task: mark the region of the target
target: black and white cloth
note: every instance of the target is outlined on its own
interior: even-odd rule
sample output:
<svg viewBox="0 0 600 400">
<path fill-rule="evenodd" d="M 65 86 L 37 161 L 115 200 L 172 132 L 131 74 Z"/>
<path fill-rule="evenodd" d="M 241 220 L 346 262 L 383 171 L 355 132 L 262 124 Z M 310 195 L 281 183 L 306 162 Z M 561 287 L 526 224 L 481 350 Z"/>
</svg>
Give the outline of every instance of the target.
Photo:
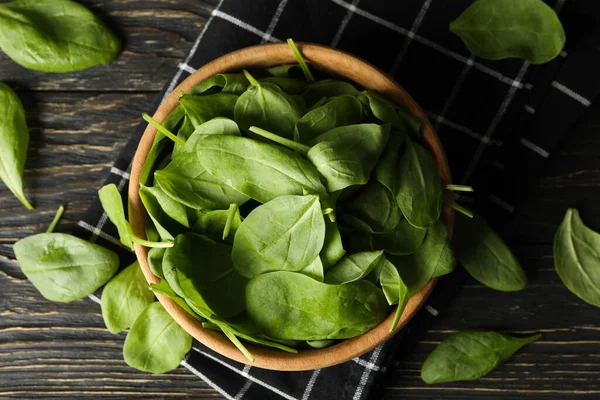
<svg viewBox="0 0 600 400">
<path fill-rule="evenodd" d="M 600 61 L 597 0 L 584 1 L 546 0 L 560 14 L 568 39 L 564 51 L 552 62 L 538 66 L 519 60 L 486 61 L 472 56 L 458 37 L 449 33 L 448 24 L 470 5 L 473 0 L 254 0 L 221 0 L 195 42 L 188 57 L 182 62 L 158 100 L 160 101 L 191 73 L 209 61 L 233 50 L 260 43 L 281 41 L 291 37 L 298 42 L 313 42 L 339 48 L 364 58 L 395 78 L 426 111 L 444 146 L 455 182 L 472 184 L 477 188 L 476 197 L 458 197 L 493 221 L 506 221 L 526 195 L 526 188 L 575 122 L 590 106 L 600 90 L 600 81 L 597 77 Z M 300 372 L 277 372 L 260 369 L 228 360 L 197 342 L 182 364 L 228 399 L 364 399 L 374 395 L 374 388 L 380 388 L 393 360 L 404 355 L 434 322 L 437 316 L 458 290 L 465 275 L 459 271 L 442 280 L 422 310 L 394 339 L 366 354 L 340 365 L 320 370 Z M 120 251 L 124 265 L 134 257 L 119 247 L 116 230 L 95 200 L 85 218 L 79 222 L 77 235 Z M 106 183 L 115 183 L 125 196 L 131 164 L 143 127 L 140 127 L 120 154 Z M 99 294 L 90 297 L 97 302 Z"/>
</svg>

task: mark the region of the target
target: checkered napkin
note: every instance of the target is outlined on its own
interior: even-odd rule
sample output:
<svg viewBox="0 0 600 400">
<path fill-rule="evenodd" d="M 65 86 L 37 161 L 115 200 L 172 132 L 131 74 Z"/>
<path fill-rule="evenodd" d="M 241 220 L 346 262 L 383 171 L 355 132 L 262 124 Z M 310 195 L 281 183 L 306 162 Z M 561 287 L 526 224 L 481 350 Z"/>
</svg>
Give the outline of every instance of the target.
<svg viewBox="0 0 600 400">
<path fill-rule="evenodd" d="M 394 77 L 426 111 L 444 146 L 455 182 L 472 184 L 477 187 L 476 197 L 458 199 L 479 210 L 489 219 L 496 216 L 505 221 L 523 199 L 527 185 L 538 173 L 563 136 L 586 110 L 600 90 L 598 36 L 592 11 L 582 9 L 583 2 L 548 1 L 560 14 L 567 33 L 567 46 L 558 59 L 538 67 L 520 60 L 486 61 L 472 56 L 459 39 L 448 31 L 448 25 L 472 0 L 353 0 L 221 0 L 195 42 L 188 57 L 183 61 L 160 97 L 160 102 L 180 82 L 204 64 L 228 52 L 247 46 L 290 38 L 337 47 L 366 59 Z M 278 372 L 260 369 L 227 360 L 197 342 L 182 364 L 228 399 L 365 399 L 381 388 L 385 371 L 389 370 L 395 358 L 402 357 L 433 323 L 445 304 L 449 302 L 465 278 L 464 272 L 457 271 L 442 280 L 420 313 L 392 340 L 363 356 L 334 367 L 304 372 Z M 96 200 L 83 220 L 79 222 L 77 235 L 119 251 L 124 265 L 134 257 L 120 247 L 116 231 Z M 143 129 L 139 128 L 112 167 L 107 183 L 115 183 L 125 196 L 132 159 Z M 91 300 L 99 301 L 98 293 Z"/>
</svg>

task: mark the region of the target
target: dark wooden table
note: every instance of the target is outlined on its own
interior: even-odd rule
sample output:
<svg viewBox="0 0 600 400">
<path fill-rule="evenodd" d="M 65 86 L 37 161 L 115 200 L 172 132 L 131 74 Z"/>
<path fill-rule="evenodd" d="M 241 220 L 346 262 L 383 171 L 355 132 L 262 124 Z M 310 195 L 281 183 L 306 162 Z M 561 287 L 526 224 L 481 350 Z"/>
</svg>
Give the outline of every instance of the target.
<svg viewBox="0 0 600 400">
<path fill-rule="evenodd" d="M 105 329 L 99 307 L 87 299 L 63 305 L 46 301 L 25 278 L 13 258 L 12 244 L 18 239 L 44 230 L 60 204 L 68 205 L 58 231 L 68 232 L 82 216 L 107 174 L 114 159 L 138 124 L 142 111 L 151 111 L 152 100 L 174 72 L 216 4 L 216 0 L 157 0 L 140 2 L 128 0 L 81 0 L 99 15 L 126 41 L 122 54 L 110 65 L 72 74 L 46 74 L 24 70 L 0 53 L 0 80 L 15 87 L 25 106 L 32 135 L 25 175 L 27 197 L 35 204 L 35 211 L 29 212 L 0 184 L 0 398 L 99 398 L 218 398 L 222 397 L 183 367 L 164 375 L 149 375 L 128 367 L 121 358 L 124 334 L 112 335 Z M 534 184 L 529 200 L 507 228 L 512 245 L 530 276 L 530 288 L 518 293 L 501 293 L 486 288 L 472 280 L 467 282 L 456 299 L 385 385 L 385 398 L 504 399 L 537 398 L 600 398 L 600 310 L 578 299 L 563 286 L 553 268 L 552 239 L 567 207 L 578 207 L 586 224 L 600 231 L 600 185 L 600 106 L 595 106 L 571 134 L 560 152 L 552 156 L 543 176 Z M 541 332 L 544 338 L 528 347 L 487 377 L 473 382 L 428 386 L 419 379 L 420 365 L 438 342 L 456 330 L 485 327 L 523 333 Z"/>
</svg>

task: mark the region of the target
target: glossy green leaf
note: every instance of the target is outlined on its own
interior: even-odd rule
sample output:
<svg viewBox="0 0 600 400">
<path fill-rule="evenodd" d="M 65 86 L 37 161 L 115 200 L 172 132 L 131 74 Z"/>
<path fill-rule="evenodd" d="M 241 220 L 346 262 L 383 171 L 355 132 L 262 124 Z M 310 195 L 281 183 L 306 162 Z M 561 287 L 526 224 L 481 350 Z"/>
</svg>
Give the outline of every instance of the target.
<svg viewBox="0 0 600 400">
<path fill-rule="evenodd" d="M 234 108 L 239 96 L 232 93 L 215 93 L 215 94 L 203 96 L 201 95 L 185 95 L 180 98 L 180 104 L 184 109 L 186 114 L 195 129 L 211 119 L 218 117 L 222 117 L 232 119 L 234 115 Z"/>
<path fill-rule="evenodd" d="M 343 285 L 328 285 L 298 273 L 279 271 L 255 276 L 246 286 L 246 304 L 248 315 L 265 335 L 274 339 L 301 340 L 345 339 L 363 334 L 378 324 L 388 315 L 389 307 L 381 290 L 369 281 L 361 280 Z"/>
<path fill-rule="evenodd" d="M 303 113 L 303 105 L 286 93 L 278 86 L 272 83 L 266 82 L 252 86 L 240 96 L 235 106 L 235 119 L 242 130 L 247 131 L 250 126 L 257 126 L 285 137 L 291 139 L 293 138 L 294 126 Z"/>
<path fill-rule="evenodd" d="M 338 191 L 352 185 L 363 184 L 368 182 L 371 174 L 388 139 L 390 126 L 373 124 L 359 124 L 339 127 L 324 133 L 315 139 L 315 144 L 308 153 L 309 160 L 314 164 L 321 175 L 326 179 L 328 192 Z"/>
<path fill-rule="evenodd" d="M 370 109 L 375 118 L 376 118 L 384 123 L 391 123 L 393 128 L 405 134 L 409 133 L 415 136 L 419 135 L 421 123 L 418 119 L 403 108 L 398 104 L 390 100 L 375 92 L 367 90 L 361 93 L 361 96 L 365 96 L 367 98 Z"/>
<path fill-rule="evenodd" d="M 506 361 L 523 346 L 539 339 L 541 334 L 521 338 L 493 331 L 466 331 L 453 334 L 440 343 L 428 357 L 423 364 L 420 377 L 429 384 L 478 379 L 488 374 Z"/>
<path fill-rule="evenodd" d="M 350 214 L 353 218 L 348 219 L 348 224 L 359 230 L 365 229 L 365 224 L 368 232 L 388 232 L 394 230 L 400 222 L 402 218 L 401 212 L 395 201 L 395 199 L 391 192 L 384 186 L 377 182 L 370 182 L 359 190 L 357 194 L 340 206 L 344 214 Z M 353 225 L 356 219 L 360 220 L 363 224 Z M 343 214 L 339 217 L 343 220 Z"/>
<path fill-rule="evenodd" d="M 402 279 L 396 267 L 390 262 L 384 259 L 381 263 L 381 268 L 379 272 L 379 281 L 387 301 L 391 305 L 397 304 L 397 306 L 394 319 L 389 329 L 390 332 L 394 330 L 397 326 L 404 310 L 406 304 L 411 296 L 408 288 Z"/>
<path fill-rule="evenodd" d="M 561 280 L 570 291 L 588 303 L 600 307 L 600 254 L 600 234 L 585 226 L 576 209 L 568 209 L 564 218 L 554 238 L 554 261 L 556 270 Z"/>
<path fill-rule="evenodd" d="M 17 198 L 27 209 L 32 210 L 33 206 L 29 203 L 24 194 L 23 189 L 23 172 L 27 156 L 27 152 L 29 141 L 29 131 L 26 123 L 25 114 L 22 104 L 14 91 L 7 85 L 0 82 L 0 179 Z M 1 35 L 2 27 L 0 27 L 0 37 Z M 2 20 L 0 12 L 0 21 Z"/>
<path fill-rule="evenodd" d="M 216 90 L 220 90 L 224 92 L 234 93 L 240 95 L 245 91 L 249 85 L 249 82 L 243 73 L 225 73 L 223 74 L 218 74 L 201 82 L 193 87 L 190 91 L 190 95 L 204 95 L 211 94 Z"/>
<path fill-rule="evenodd" d="M 141 186 L 139 191 L 140 197 L 144 206 L 155 226 L 162 240 L 173 240 L 176 235 L 183 231 L 184 227 L 189 227 L 189 222 L 187 212 L 185 205 L 176 201 L 169 196 L 159 187 L 151 187 Z"/>
<path fill-rule="evenodd" d="M 541 0 L 477 0 L 455 20 L 450 23 L 450 30 L 461 38 L 469 50 L 475 55 L 482 58 L 494 60 L 509 58 L 521 58 L 535 64 L 545 63 L 558 56 L 564 46 L 566 40 L 564 30 L 555 11 Z"/>
<path fill-rule="evenodd" d="M 320 282 L 324 282 L 324 266 L 319 256 L 313 262 L 303 269 L 298 272 L 302 274 L 312 278 Z"/>
<path fill-rule="evenodd" d="M 383 251 L 366 251 L 364 252 L 355 253 L 345 255 L 341 260 L 328 270 L 325 276 L 325 283 L 330 284 L 345 284 L 359 280 L 368 275 L 377 265 L 382 259 L 383 255 Z"/>
<path fill-rule="evenodd" d="M 199 235 L 191 234 L 182 234 L 177 237 L 173 248 L 167 250 L 165 257 L 177 272 L 177 278 L 184 298 L 188 301 L 207 308 L 213 313 L 225 318 L 232 317 L 242 312 L 245 307 L 244 291 L 247 281 L 233 269 L 231 258 L 231 246 L 215 242 Z"/>
<path fill-rule="evenodd" d="M 199 212 L 197 215 L 196 220 L 192 229 L 195 232 L 206 236 L 216 241 L 224 240 L 229 243 L 233 243 L 233 238 L 242 222 L 242 220 L 238 209 L 237 208 L 231 220 L 229 235 L 223 240 L 223 237 L 230 211 L 228 210 L 216 210 Z"/>
<path fill-rule="evenodd" d="M 443 200 L 443 187 L 437 167 L 431 153 L 422 146 L 406 137 L 406 149 L 398 164 L 397 179 L 395 186 L 396 201 L 406 219 L 414 226 L 426 228 L 440 218 Z"/>
<path fill-rule="evenodd" d="M 472 277 L 487 286 L 499 291 L 517 291 L 525 289 L 528 283 L 527 277 L 518 261 L 510 249 L 501 238 L 487 223 L 483 218 L 476 214 L 471 218 L 456 212 L 453 246 L 458 260 Z"/>
<path fill-rule="evenodd" d="M 164 280 L 163 267 L 163 263 L 164 253 L 166 252 L 166 248 L 151 248 L 148 253 L 148 264 L 151 271 L 154 275 Z"/>
<path fill-rule="evenodd" d="M 326 198 L 326 191 L 314 166 L 299 154 L 295 152 L 270 143 L 264 143 L 244 137 L 213 135 L 203 139 L 197 150 L 197 159 L 208 172 L 240 192 L 263 203 L 267 202 L 279 196 L 292 194 L 301 195 L 306 191 L 313 194 L 318 194 L 322 198 Z M 230 201 L 228 205 L 232 203 L 242 204 L 238 201 Z"/>
<path fill-rule="evenodd" d="M 389 253 L 395 255 L 406 255 L 414 253 L 422 244 L 428 229 L 414 227 L 403 217 L 393 231 L 372 235 L 370 240 L 371 248 L 378 250 L 384 250 Z"/>
<path fill-rule="evenodd" d="M 254 209 L 241 224 L 235 235 L 232 256 L 233 262 L 236 269 L 240 274 L 248 278 L 265 272 L 285 270 L 290 271 L 300 271 L 313 262 L 318 256 L 323 246 L 325 234 L 325 225 L 318 196 L 312 195 L 305 196 L 281 196 Z"/>
<path fill-rule="evenodd" d="M 47 72 L 69 72 L 83 70 L 101 64 L 106 64 L 118 56 L 122 43 L 95 15 L 82 5 L 70 0 L 15 0 L 10 2 L 0 3 L 0 47 L 11 59 L 28 69 Z"/>
<path fill-rule="evenodd" d="M 98 196 L 102 206 L 109 219 L 116 227 L 118 231 L 121 243 L 133 251 L 133 243 L 129 232 L 128 223 L 126 219 L 121 196 L 119 191 L 115 184 L 108 184 L 98 190 Z"/>
<path fill-rule="evenodd" d="M 348 125 L 357 124 L 361 122 L 363 115 L 361 103 L 353 96 L 349 95 L 343 95 L 333 98 L 319 107 L 314 108 L 309 111 L 300 118 L 295 125 L 294 140 L 303 143 L 310 143 L 321 134 L 337 127 Z"/>
<path fill-rule="evenodd" d="M 341 235 L 337 224 L 325 216 L 325 235 L 322 250 L 321 248 L 320 257 L 324 270 L 327 270 L 337 263 L 345 254 L 346 252 L 343 245 Z"/>
<path fill-rule="evenodd" d="M 119 257 L 113 252 L 105 248 L 70 235 L 58 233 L 43 233 L 27 237 L 16 242 L 13 246 L 13 250 L 23 272 L 41 294 L 48 300 L 59 302 L 69 302 L 83 298 L 93 293 L 110 279 L 118 269 L 119 263 Z"/>
<path fill-rule="evenodd" d="M 163 373 L 177 368 L 191 348 L 192 344 L 192 337 L 174 321 L 160 303 L 154 302 L 148 306 L 137 318 L 126 337 L 123 349 L 124 360 L 128 365 L 141 371 L 155 373 Z"/>
<path fill-rule="evenodd" d="M 139 315 L 148 305 L 154 301 L 154 295 L 150 289 L 138 262 L 136 261 L 121 271 L 113 278 L 108 283 L 103 289 L 101 299 L 101 307 L 103 319 L 106 326 L 111 333 L 115 334 L 131 326 Z"/>
</svg>

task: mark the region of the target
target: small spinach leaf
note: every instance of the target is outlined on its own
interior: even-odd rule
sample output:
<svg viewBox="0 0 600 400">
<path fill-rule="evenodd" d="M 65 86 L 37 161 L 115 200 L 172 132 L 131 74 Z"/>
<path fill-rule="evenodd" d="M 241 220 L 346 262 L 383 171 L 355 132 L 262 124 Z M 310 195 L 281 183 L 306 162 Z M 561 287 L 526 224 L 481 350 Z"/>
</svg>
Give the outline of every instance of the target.
<svg viewBox="0 0 600 400">
<path fill-rule="evenodd" d="M 325 97 L 328 98 L 347 94 L 356 96 L 360 93 L 352 84 L 344 81 L 329 79 L 327 80 L 322 80 L 309 84 L 301 95 L 309 107 L 313 105 Z"/>
<path fill-rule="evenodd" d="M 167 248 L 151 248 L 148 253 L 148 264 L 151 271 L 154 275 L 164 280 L 163 267 L 163 258 Z"/>
<path fill-rule="evenodd" d="M 108 184 L 99 189 L 98 192 L 99 199 L 103 208 L 109 219 L 116 227 L 118 231 L 121 243 L 133 251 L 133 243 L 129 232 L 128 223 L 126 219 L 121 196 L 119 191 L 115 184 Z"/>
<path fill-rule="evenodd" d="M 390 100 L 375 92 L 367 90 L 361 93 L 359 97 L 366 97 L 371 111 L 375 118 L 385 123 L 391 123 L 393 128 L 403 133 L 409 133 L 414 137 L 419 135 L 421 123 L 418 119 L 403 108 L 398 104 Z"/>
<path fill-rule="evenodd" d="M 197 95 L 204 94 L 202 95 L 212 94 L 215 89 L 220 89 L 224 92 L 234 93 L 239 95 L 246 91 L 247 87 L 249 86 L 249 82 L 243 73 L 225 73 L 223 74 L 218 74 L 201 82 L 193 87 L 190 92 L 191 95 Z"/>
<path fill-rule="evenodd" d="M 376 267 L 378 263 L 385 259 L 383 255 L 383 251 L 366 251 L 357 253 L 345 255 L 341 260 L 328 270 L 325 276 L 325 283 L 330 284 L 345 284 L 359 280 L 366 276 Z"/>
<path fill-rule="evenodd" d="M 154 300 L 154 296 L 152 292 L 149 288 L 138 262 L 136 261 L 121 271 L 113 278 L 109 282 L 103 289 L 101 299 L 101 306 L 102 314 L 105 324 L 110 332 L 115 334 L 131 326 L 141 312 Z"/>
<path fill-rule="evenodd" d="M 341 235 L 337 224 L 328 218 L 325 218 L 325 234 L 323 247 L 320 253 L 320 257 L 324 270 L 327 270 L 337 263 L 342 258 L 346 252 L 343 246 Z"/>
<path fill-rule="evenodd" d="M 147 187 L 142 185 L 139 190 L 139 194 L 143 204 L 154 224 L 162 240 L 173 240 L 176 235 L 183 230 L 184 226 L 189 228 L 189 222 L 186 207 L 181 203 L 174 200 L 158 187 Z"/>
<path fill-rule="evenodd" d="M 123 354 L 125 362 L 132 367 L 145 372 L 158 373 L 163 373 L 177 368 L 192 346 L 192 337 L 181 327 L 176 323 L 159 302 L 154 302 L 146 307 L 144 311 L 138 316 L 127 335 L 123 349 Z"/>
<path fill-rule="evenodd" d="M 388 304 L 392 305 L 396 304 L 397 306 L 394 319 L 390 327 L 389 332 L 393 331 L 397 326 L 404 310 L 406 304 L 410 297 L 409 289 L 403 281 L 396 267 L 392 263 L 385 259 L 381 263 L 381 267 L 379 273 L 379 281 L 381 285 Z"/>
<path fill-rule="evenodd" d="M 395 201 L 394 197 L 390 191 L 384 186 L 377 182 L 370 182 L 359 190 L 356 195 L 349 200 L 343 203 L 340 207 L 340 211 L 343 211 L 339 217 L 343 219 L 343 214 L 348 214 L 355 218 L 348 219 L 348 224 L 359 230 L 365 229 L 365 224 L 368 228 L 367 232 L 388 232 L 393 230 L 400 222 L 402 218 L 401 212 Z M 357 226 L 352 223 L 359 219 L 362 223 Z"/>
<path fill-rule="evenodd" d="M 119 263 L 119 257 L 115 253 L 96 244 L 91 243 L 70 235 L 58 233 L 43 233 L 30 236 L 20 240 L 15 243 L 13 250 L 23 272 L 36 288 L 46 299 L 57 302 L 69 302 L 83 298 L 93 293 L 110 279 L 118 269 Z"/>
<path fill-rule="evenodd" d="M 451 335 L 439 344 L 423 363 L 421 374 L 423 381 L 429 384 L 467 380 L 473 380 L 485 376 L 507 360 L 522 347 L 541 338 L 540 334 L 522 338 L 515 337 L 510 335 L 491 331 L 464 331 Z"/>
<path fill-rule="evenodd" d="M 372 283 L 365 280 L 360 280 L 343 285 L 330 285 L 319 282 L 302 274 L 284 271 L 278 271 L 255 276 L 246 286 L 246 304 L 248 315 L 263 333 L 272 339 L 295 340 L 316 340 L 349 338 L 363 334 L 384 320 L 389 311 L 389 307 L 381 290 Z"/>
<path fill-rule="evenodd" d="M 566 40 L 564 30 L 555 11 L 541 0 L 478 0 L 473 3 L 455 20 L 450 25 L 450 31 L 459 36 L 472 54 L 482 58 L 494 60 L 506 58 L 521 58 L 535 64 L 539 64 L 547 62 L 558 56 L 564 46 Z"/>
<path fill-rule="evenodd" d="M 233 211 L 233 215 L 231 215 L 231 206 L 229 210 L 220 210 L 202 211 L 197 214 L 195 223 L 191 229 L 195 232 L 204 235 L 216 241 L 220 240 L 224 240 L 229 243 L 233 243 L 233 239 L 242 222 L 238 207 Z M 231 217 L 231 222 L 229 226 L 229 234 L 224 238 L 223 238 L 229 217 Z"/>
<path fill-rule="evenodd" d="M 279 197 L 254 209 L 241 224 L 234 239 L 232 258 L 236 270 L 242 275 L 249 278 L 265 272 L 282 270 L 299 271 L 308 266 L 318 257 L 323 245 L 325 234 L 325 224 L 318 196 L 313 195 L 301 196 L 290 196 Z"/>
</svg>

